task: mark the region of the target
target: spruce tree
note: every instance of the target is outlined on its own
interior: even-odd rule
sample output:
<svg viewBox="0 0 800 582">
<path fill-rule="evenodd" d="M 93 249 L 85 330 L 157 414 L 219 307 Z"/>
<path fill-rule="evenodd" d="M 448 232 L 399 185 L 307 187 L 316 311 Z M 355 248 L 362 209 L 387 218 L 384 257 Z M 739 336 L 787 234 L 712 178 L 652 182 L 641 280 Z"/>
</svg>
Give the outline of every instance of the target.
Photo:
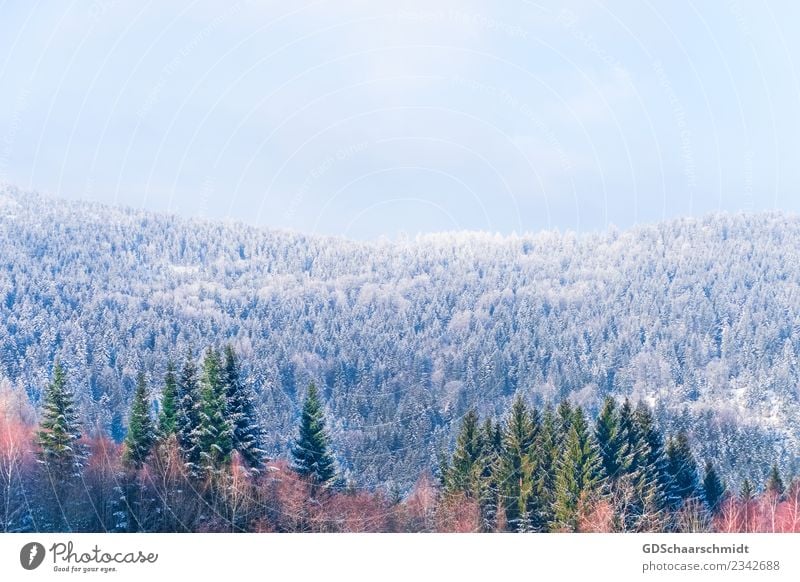
<svg viewBox="0 0 800 582">
<path fill-rule="evenodd" d="M 445 479 L 445 491 L 452 493 L 462 493 L 473 498 L 479 496 L 479 482 L 482 468 L 479 462 L 483 451 L 483 440 L 479 424 L 479 419 L 477 413 L 474 409 L 470 409 L 464 416 L 456 442 L 456 446 Z"/>
<path fill-rule="evenodd" d="M 595 435 L 603 464 L 604 473 L 611 482 L 616 481 L 626 468 L 626 454 L 627 448 L 624 435 L 620 429 L 618 415 L 614 398 L 608 397 L 605 400 L 595 426 Z"/>
<path fill-rule="evenodd" d="M 740 490 L 739 496 L 742 501 L 746 503 L 752 501 L 754 494 L 754 489 L 752 484 L 750 480 L 746 478 L 741 485 Z"/>
<path fill-rule="evenodd" d="M 505 425 L 503 440 L 503 453 L 501 459 L 500 477 L 502 497 L 508 525 L 512 531 L 520 531 L 524 521 L 529 520 L 529 511 L 536 511 L 532 504 L 536 501 L 532 499 L 534 462 L 531 456 L 533 444 L 538 430 L 538 416 L 535 420 L 522 397 L 518 396 L 514 401 Z"/>
<path fill-rule="evenodd" d="M 232 428 L 232 445 L 234 450 L 238 451 L 246 464 L 252 469 L 256 471 L 262 468 L 266 456 L 264 448 L 264 436 L 257 410 L 255 394 L 251 387 L 242 381 L 237 358 L 232 346 L 227 345 L 224 352 L 224 363 L 222 369 L 222 381 L 224 386 L 227 403 L 227 416 Z"/>
<path fill-rule="evenodd" d="M 41 422 L 37 432 L 38 458 L 47 468 L 56 481 L 65 482 L 80 475 L 85 455 L 79 442 L 81 435 L 81 426 L 75 404 L 74 396 L 67 386 L 66 372 L 60 363 L 56 361 L 53 371 L 53 379 L 44 391 Z"/>
<path fill-rule="evenodd" d="M 206 352 L 203 362 L 203 371 L 200 383 L 199 425 L 197 429 L 196 441 L 198 445 L 200 466 L 208 474 L 213 474 L 225 466 L 230 460 L 233 442 L 233 432 L 231 423 L 227 416 L 228 411 L 225 389 L 222 380 L 219 354 L 210 347 Z"/>
<path fill-rule="evenodd" d="M 552 407 L 547 407 L 542 415 L 541 426 L 534 444 L 535 467 L 533 477 L 533 495 L 537 501 L 537 512 L 532 517 L 534 531 L 547 531 L 554 518 L 553 509 L 555 501 L 556 471 L 560 452 L 557 448 L 557 421 Z"/>
<path fill-rule="evenodd" d="M 197 475 L 199 470 L 200 452 L 197 440 L 200 422 L 199 416 L 200 398 L 196 364 L 190 350 L 183 364 L 177 386 L 178 403 L 177 418 L 177 431 L 178 443 L 187 466 L 192 475 Z"/>
<path fill-rule="evenodd" d="M 666 451 L 668 472 L 670 476 L 670 496 L 676 508 L 686 501 L 698 497 L 699 487 L 697 467 L 686 432 L 682 430 L 674 438 L 669 439 Z"/>
<path fill-rule="evenodd" d="M 151 452 L 155 439 L 155 431 L 150 414 L 150 404 L 148 396 L 145 376 L 143 372 L 139 372 L 130 415 L 128 430 L 124 441 L 125 449 L 123 460 L 127 465 L 137 469 L 141 467 Z"/>
<path fill-rule="evenodd" d="M 298 437 L 292 449 L 292 467 L 298 474 L 307 479 L 316 486 L 331 486 L 336 478 L 335 463 L 329 449 L 329 438 L 326 432 L 324 413 L 316 386 L 312 382 L 309 386 L 301 415 Z"/>
<path fill-rule="evenodd" d="M 481 429 L 481 437 L 483 444 L 479 460 L 480 476 L 478 484 L 479 490 L 479 506 L 481 521 L 481 530 L 485 532 L 496 531 L 498 526 L 499 490 L 499 466 L 503 448 L 502 437 L 502 429 L 500 423 L 493 422 L 491 418 L 487 418 Z"/>
<path fill-rule="evenodd" d="M 583 411 L 579 406 L 573 410 L 573 416 L 565 447 L 557 469 L 553 527 L 558 530 L 567 531 L 578 531 L 581 516 L 588 506 L 597 499 L 602 489 L 604 478 L 601 457 L 593 437 L 588 427 Z"/>
<path fill-rule="evenodd" d="M 655 531 L 662 527 L 667 516 L 669 507 L 675 501 L 671 496 L 671 481 L 667 466 L 667 459 L 665 454 L 662 434 L 656 425 L 652 412 L 646 404 L 641 402 L 637 405 L 634 415 L 633 448 L 637 455 L 636 484 L 637 492 L 641 506 L 640 530 Z"/>
<path fill-rule="evenodd" d="M 167 366 L 161 400 L 161 407 L 159 415 L 159 423 L 158 430 L 160 438 L 165 439 L 171 435 L 176 435 L 178 431 L 179 400 L 178 395 L 177 381 L 174 363 L 169 361 Z"/>
<path fill-rule="evenodd" d="M 569 400 L 562 400 L 558 405 L 556 413 L 557 421 L 556 442 L 559 449 L 561 449 L 568 438 L 570 433 L 570 429 L 574 412 Z"/>
<path fill-rule="evenodd" d="M 712 513 L 717 511 L 725 495 L 725 486 L 715 469 L 711 461 L 707 460 L 705 467 L 703 485 L 703 498 L 707 507 Z"/>
<path fill-rule="evenodd" d="M 784 493 L 785 487 L 779 471 L 777 465 L 773 464 L 766 482 L 765 489 L 768 493 L 781 497 Z"/>
</svg>

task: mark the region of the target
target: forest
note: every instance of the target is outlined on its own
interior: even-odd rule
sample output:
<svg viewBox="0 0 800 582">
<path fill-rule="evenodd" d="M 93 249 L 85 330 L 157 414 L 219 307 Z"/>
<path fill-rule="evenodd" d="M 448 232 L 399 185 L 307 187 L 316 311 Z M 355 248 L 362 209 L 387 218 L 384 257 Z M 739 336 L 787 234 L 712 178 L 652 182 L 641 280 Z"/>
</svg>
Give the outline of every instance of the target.
<svg viewBox="0 0 800 582">
<path fill-rule="evenodd" d="M 665 432 L 686 431 L 698 458 L 714 458 L 720 475 L 738 489 L 745 478 L 762 484 L 774 462 L 784 475 L 798 473 L 800 410 L 800 218 L 778 213 L 707 216 L 584 234 L 550 231 L 532 234 L 446 233 L 393 240 L 359 241 L 265 229 L 238 223 L 186 218 L 84 202 L 59 200 L 0 186 L 0 380 L 23 394 L 38 411 L 56 359 L 68 371 L 86 437 L 108 435 L 117 446 L 123 442 L 140 370 L 152 378 L 163 375 L 170 355 L 201 346 L 232 344 L 242 359 L 242 380 L 252 388 L 264 430 L 264 447 L 271 458 L 287 457 L 306 386 L 316 384 L 330 412 L 328 430 L 344 478 L 363 488 L 393 485 L 406 495 L 424 470 L 435 471 L 443 453 L 452 449 L 461 418 L 473 407 L 483 417 L 501 418 L 518 394 L 539 409 L 567 399 L 595 417 L 607 396 L 646 402 Z"/>
<path fill-rule="evenodd" d="M 422 472 L 407 495 L 392 487 L 365 489 L 342 477 L 327 429 L 326 406 L 314 383 L 307 387 L 288 458 L 268 459 L 254 392 L 242 379 L 239 358 L 230 344 L 222 352 L 209 347 L 200 360 L 189 351 L 179 368 L 170 362 L 155 391 L 143 371 L 138 374 L 125 437 L 121 446 L 104 434 L 84 436 L 69 375 L 58 361 L 44 392 L 40 414 L 35 415 L 26 397 L 5 384 L 0 391 L 0 516 L 4 532 L 188 532 L 800 532 L 800 478 L 791 478 L 787 486 L 775 464 L 762 484 L 745 478 L 737 491 L 729 488 L 709 458 L 700 468 L 685 431 L 665 435 L 647 404 L 606 398 L 597 417 L 591 422 L 582 407 L 565 400 L 539 410 L 517 395 L 504 417 L 481 420 L 474 407 L 462 417 L 453 452 L 442 457 L 435 473 Z"/>
</svg>

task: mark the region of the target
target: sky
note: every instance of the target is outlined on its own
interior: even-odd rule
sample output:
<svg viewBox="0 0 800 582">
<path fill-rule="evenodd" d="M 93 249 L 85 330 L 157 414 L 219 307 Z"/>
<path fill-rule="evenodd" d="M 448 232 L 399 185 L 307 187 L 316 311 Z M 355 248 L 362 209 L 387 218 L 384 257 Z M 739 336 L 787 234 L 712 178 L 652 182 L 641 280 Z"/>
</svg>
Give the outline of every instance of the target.
<svg viewBox="0 0 800 582">
<path fill-rule="evenodd" d="M 585 232 L 721 211 L 800 210 L 800 41 L 796 33 L 800 3 L 756 0 L 595 2 L 503 0 L 317 1 L 176 2 L 103 0 L 0 0 L 0 182 L 62 198 L 88 200 L 202 217 L 238 220 L 261 226 L 366 239 L 448 230 L 480 230 L 505 234 L 557 229 Z"/>
</svg>

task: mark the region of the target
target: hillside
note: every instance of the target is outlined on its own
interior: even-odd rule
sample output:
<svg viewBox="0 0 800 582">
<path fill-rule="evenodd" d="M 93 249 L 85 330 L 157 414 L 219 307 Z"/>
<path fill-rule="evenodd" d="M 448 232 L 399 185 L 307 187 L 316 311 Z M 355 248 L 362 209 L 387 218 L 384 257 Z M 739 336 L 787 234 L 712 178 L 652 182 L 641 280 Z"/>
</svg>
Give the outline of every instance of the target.
<svg viewBox="0 0 800 582">
<path fill-rule="evenodd" d="M 482 415 L 500 414 L 518 392 L 539 406 L 567 397 L 595 412 L 605 394 L 646 400 L 668 428 L 689 428 L 697 456 L 721 459 L 723 474 L 759 477 L 775 458 L 790 472 L 796 469 L 800 420 L 800 218 L 778 214 L 712 216 L 589 235 L 551 232 L 505 237 L 481 233 L 447 233 L 397 241 L 357 242 L 48 199 L 5 187 L 0 194 L 0 373 L 37 402 L 56 358 L 65 364 L 81 402 L 86 423 L 121 439 L 137 371 L 143 367 L 158 387 L 168 360 L 230 339 L 248 366 L 248 380 L 257 388 L 272 455 L 286 453 L 306 384 L 315 381 L 326 399 L 337 459 L 357 483 L 373 486 L 394 481 L 405 489 L 451 445 L 455 424 L 473 404 Z"/>
</svg>

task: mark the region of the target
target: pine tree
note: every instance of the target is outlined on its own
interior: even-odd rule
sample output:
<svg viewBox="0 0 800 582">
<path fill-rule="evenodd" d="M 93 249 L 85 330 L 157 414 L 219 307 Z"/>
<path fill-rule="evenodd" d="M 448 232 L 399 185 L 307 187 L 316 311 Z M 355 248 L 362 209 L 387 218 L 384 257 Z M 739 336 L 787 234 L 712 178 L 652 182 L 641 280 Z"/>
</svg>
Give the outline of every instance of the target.
<svg viewBox="0 0 800 582">
<path fill-rule="evenodd" d="M 256 471 L 262 468 L 265 460 L 264 437 L 256 406 L 256 397 L 253 389 L 242 381 L 237 358 L 232 346 L 227 345 L 224 352 L 224 363 L 222 369 L 222 382 L 224 386 L 227 403 L 227 416 L 232 428 L 232 443 L 233 449 L 239 452 L 247 466 Z"/>
<path fill-rule="evenodd" d="M 212 474 L 228 464 L 231 457 L 233 438 L 232 426 L 227 417 L 227 401 L 225 391 L 225 387 L 222 383 L 219 354 L 209 347 L 203 361 L 203 372 L 200 384 L 200 397 L 199 420 L 196 439 L 199 449 L 200 467 L 208 474 Z"/>
<path fill-rule="evenodd" d="M 725 495 L 725 486 L 715 469 L 711 461 L 706 461 L 703 483 L 703 497 L 707 507 L 712 513 L 717 511 Z"/>
<path fill-rule="evenodd" d="M 148 396 L 145 376 L 143 372 L 139 372 L 130 415 L 128 430 L 125 440 L 125 450 L 123 459 L 126 464 L 136 469 L 140 468 L 150 454 L 155 440 L 155 431 L 150 414 L 150 405 Z"/>
<path fill-rule="evenodd" d="M 519 531 L 523 520 L 529 520 L 528 512 L 536 510 L 533 506 L 534 501 L 531 497 L 533 492 L 533 478 L 534 464 L 531 455 L 538 428 L 538 417 L 535 421 L 522 396 L 518 396 L 514 401 L 506 423 L 503 438 L 503 453 L 501 459 L 500 477 L 502 497 L 509 529 Z"/>
<path fill-rule="evenodd" d="M 199 470 L 200 452 L 199 445 L 197 440 L 200 422 L 199 416 L 200 398 L 196 364 L 190 350 L 183 365 L 177 387 L 178 402 L 177 417 L 177 434 L 179 447 L 189 470 L 191 474 L 196 475 Z"/>
<path fill-rule="evenodd" d="M 553 528 L 564 531 L 578 531 L 580 519 L 590 504 L 596 500 L 602 489 L 604 477 L 601 457 L 596 444 L 587 424 L 583 411 L 579 406 L 573 410 L 573 416 L 568 437 L 557 471 Z"/>
<path fill-rule="evenodd" d="M 479 419 L 477 413 L 474 409 L 470 409 L 465 415 L 462 421 L 454 452 L 445 479 L 445 491 L 449 493 L 461 493 L 474 498 L 479 495 L 479 481 L 482 468 L 479 463 L 483 448 L 483 440 L 479 425 Z"/>
<path fill-rule="evenodd" d="M 681 429 L 676 436 L 668 441 L 666 451 L 668 472 L 671 478 L 670 485 L 670 498 L 674 500 L 674 508 L 678 507 L 684 502 L 697 497 L 699 492 L 699 487 L 697 467 L 686 432 Z"/>
<path fill-rule="evenodd" d="M 312 382 L 308 389 L 301 416 L 298 437 L 292 449 L 293 469 L 300 475 L 318 486 L 330 486 L 335 479 L 336 475 L 334 459 L 329 451 L 329 438 L 326 432 L 324 413 L 316 386 Z"/>
<path fill-rule="evenodd" d="M 782 497 L 785 491 L 785 487 L 779 471 L 777 465 L 773 464 L 766 482 L 765 490 L 769 493 L 778 497 Z"/>
<path fill-rule="evenodd" d="M 159 425 L 158 430 L 160 438 L 165 439 L 171 435 L 176 435 L 178 431 L 179 400 L 178 395 L 177 382 L 174 363 L 169 361 L 167 367 L 161 401 L 161 409 L 159 415 Z"/>
<path fill-rule="evenodd" d="M 74 396 L 67 386 L 65 369 L 56 361 L 53 371 L 53 379 L 46 389 L 43 396 L 42 417 L 37 435 L 39 461 L 47 467 L 48 471 L 57 481 L 65 482 L 79 475 L 82 469 L 85 455 L 79 443 L 81 436 L 81 426 L 75 404 Z"/>
</svg>

